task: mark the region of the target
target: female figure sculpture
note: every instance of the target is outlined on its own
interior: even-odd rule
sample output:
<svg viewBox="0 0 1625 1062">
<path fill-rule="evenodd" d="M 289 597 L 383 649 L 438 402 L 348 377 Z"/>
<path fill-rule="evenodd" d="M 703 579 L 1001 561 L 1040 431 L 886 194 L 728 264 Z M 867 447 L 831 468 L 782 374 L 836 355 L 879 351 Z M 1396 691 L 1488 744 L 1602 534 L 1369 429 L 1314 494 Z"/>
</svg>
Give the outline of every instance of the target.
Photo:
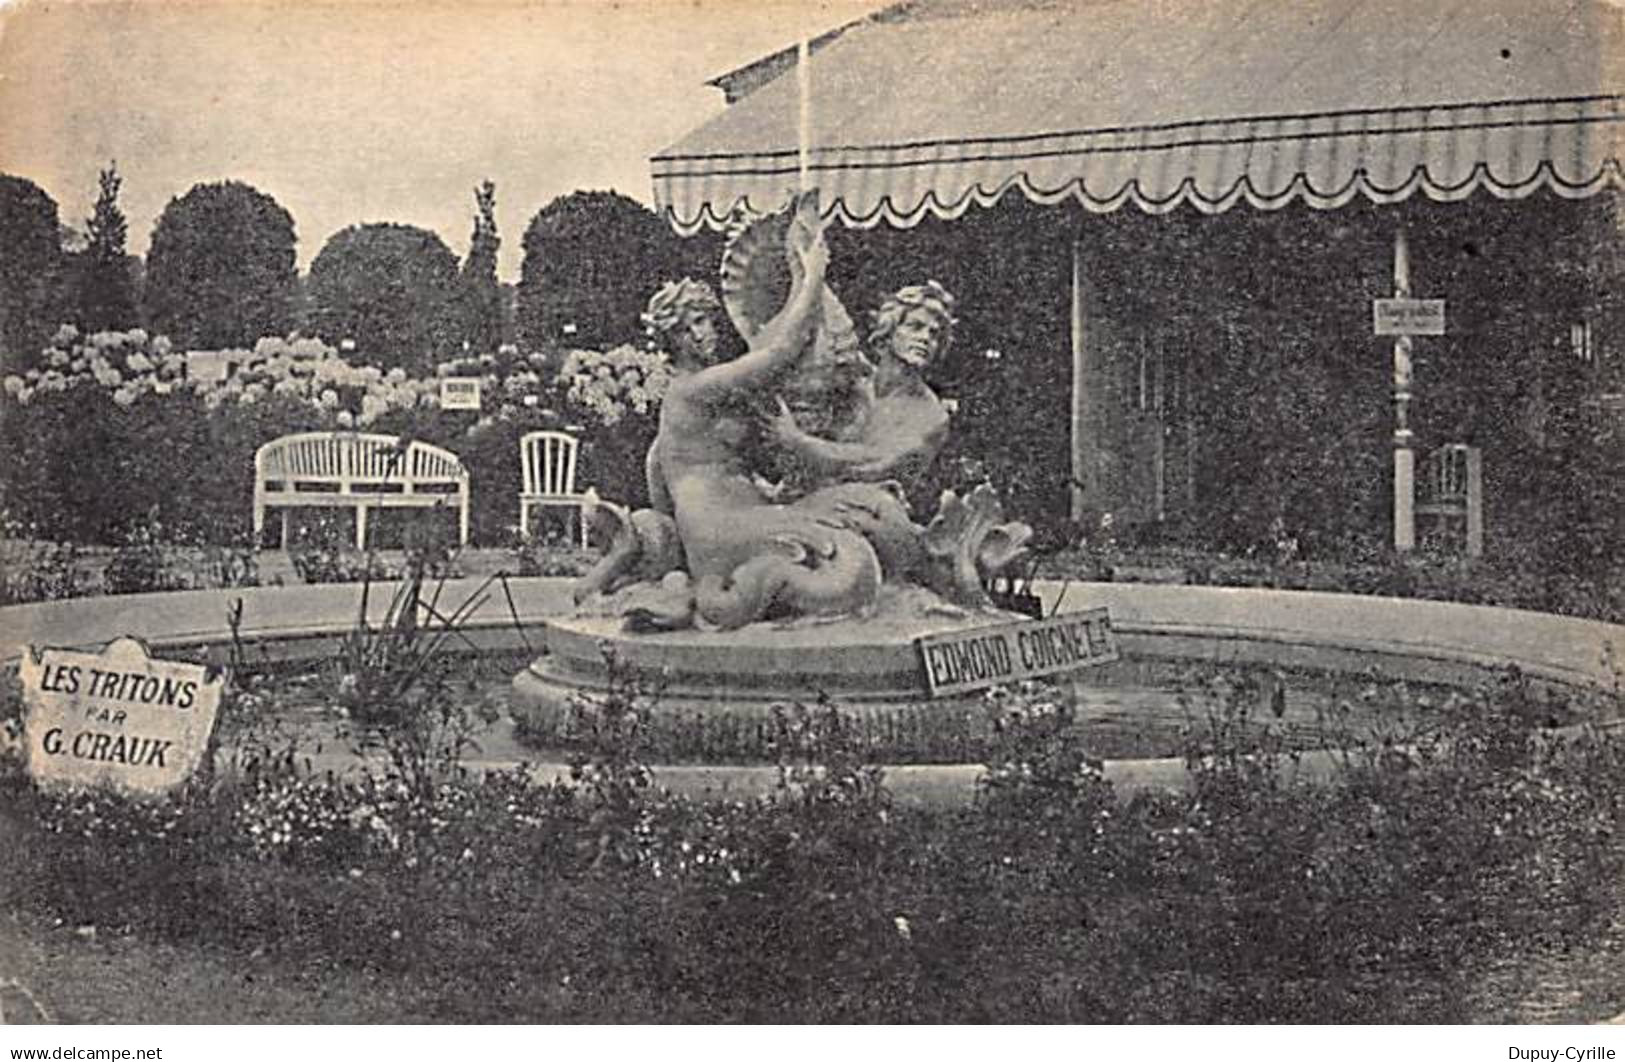
<svg viewBox="0 0 1625 1062">
<path fill-rule="evenodd" d="M 689 280 L 662 290 L 651 303 L 649 318 L 671 343 L 675 376 L 662 403 L 658 433 L 646 463 L 652 509 L 624 516 L 610 552 L 577 587 L 577 600 L 636 578 L 649 578 L 672 561 L 672 538 L 680 547 L 688 579 L 668 570 L 662 573 L 662 591 L 627 613 L 634 621 L 653 626 L 681 626 L 691 619 L 684 605 L 705 625 L 731 629 L 770 615 L 838 614 L 858 611 L 874 601 L 881 579 L 880 561 L 864 536 L 808 511 L 771 502 L 747 463 L 744 445 L 756 428 L 752 400 L 769 390 L 802 355 L 819 320 L 828 255 L 813 200 L 799 206 L 785 234 L 792 276 L 791 293 L 782 310 L 750 337 L 750 351 L 733 361 L 717 361 L 716 302 L 704 285 Z"/>
</svg>

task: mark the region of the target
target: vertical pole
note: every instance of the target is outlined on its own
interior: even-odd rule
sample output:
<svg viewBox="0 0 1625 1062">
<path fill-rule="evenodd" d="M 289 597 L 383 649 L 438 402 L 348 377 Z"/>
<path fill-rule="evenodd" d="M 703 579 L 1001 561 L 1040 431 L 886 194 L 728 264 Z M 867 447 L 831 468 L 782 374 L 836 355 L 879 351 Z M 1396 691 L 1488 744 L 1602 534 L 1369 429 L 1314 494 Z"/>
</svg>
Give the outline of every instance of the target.
<svg viewBox="0 0 1625 1062">
<path fill-rule="evenodd" d="M 1412 338 L 1408 335 L 1395 336 L 1393 348 L 1393 396 L 1395 423 L 1393 439 L 1393 540 L 1396 551 L 1405 552 L 1415 548 L 1414 480 L 1415 458 L 1412 446 L 1413 435 L 1408 424 L 1412 369 Z M 1409 298 L 1411 294 L 1408 243 L 1405 228 L 1402 224 L 1396 228 L 1394 247 L 1394 298 Z"/>
<path fill-rule="evenodd" d="M 1478 446 L 1468 447 L 1466 455 L 1466 499 L 1465 503 L 1466 535 L 1466 553 L 1469 558 L 1482 556 L 1484 527 L 1483 514 L 1482 459 L 1482 451 Z"/>
<path fill-rule="evenodd" d="M 1161 524 L 1166 518 L 1166 440 L 1167 430 L 1165 421 L 1166 351 L 1166 340 L 1159 335 L 1155 347 L 1155 367 L 1153 375 L 1153 397 L 1152 406 L 1154 414 L 1153 425 L 1155 431 L 1154 452 L 1154 519 Z"/>
<path fill-rule="evenodd" d="M 1071 468 L 1070 513 L 1074 522 L 1082 519 L 1086 491 L 1091 494 L 1097 493 L 1090 455 L 1093 449 L 1088 444 L 1087 433 L 1093 429 L 1087 410 L 1086 312 L 1081 239 L 1074 236 L 1071 246 L 1070 324 L 1072 375 L 1071 414 Z"/>
<path fill-rule="evenodd" d="M 799 189 L 803 194 L 810 189 L 811 114 L 810 47 L 808 39 L 802 38 L 797 45 L 797 78 L 799 107 L 798 124 L 799 137 L 798 146 Z"/>
</svg>

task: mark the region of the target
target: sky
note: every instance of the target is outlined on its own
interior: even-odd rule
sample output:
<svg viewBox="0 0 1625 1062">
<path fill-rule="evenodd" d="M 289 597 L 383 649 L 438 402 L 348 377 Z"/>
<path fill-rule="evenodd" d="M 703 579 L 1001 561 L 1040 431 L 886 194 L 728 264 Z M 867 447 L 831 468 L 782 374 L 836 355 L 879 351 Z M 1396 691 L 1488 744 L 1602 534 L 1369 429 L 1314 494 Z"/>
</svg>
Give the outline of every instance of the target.
<svg viewBox="0 0 1625 1062">
<path fill-rule="evenodd" d="M 706 80 L 881 6 L 879 0 L 300 0 L 0 0 L 0 171 L 32 179 L 57 201 L 63 222 L 82 228 L 96 196 L 97 171 L 116 159 L 132 253 L 145 254 L 153 225 L 166 204 L 198 182 L 237 178 L 276 198 L 294 217 L 302 269 L 333 233 L 351 224 L 388 220 L 433 229 L 461 258 L 472 228 L 474 186 L 486 178 L 496 181 L 502 277 L 517 279 L 523 230 L 536 211 L 556 197 L 576 190 L 612 189 L 651 204 L 648 158 L 723 108 L 722 95 Z"/>
</svg>

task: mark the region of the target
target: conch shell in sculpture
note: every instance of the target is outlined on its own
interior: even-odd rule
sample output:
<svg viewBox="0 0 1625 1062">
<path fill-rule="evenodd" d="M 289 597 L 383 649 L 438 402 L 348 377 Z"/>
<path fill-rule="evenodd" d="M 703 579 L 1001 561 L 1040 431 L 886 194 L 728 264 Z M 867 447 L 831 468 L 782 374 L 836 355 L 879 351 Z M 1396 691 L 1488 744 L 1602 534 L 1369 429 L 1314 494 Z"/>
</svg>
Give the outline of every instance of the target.
<svg viewBox="0 0 1625 1062">
<path fill-rule="evenodd" d="M 729 318 L 741 336 L 752 342 L 786 303 L 801 267 L 786 251 L 788 229 L 794 224 L 810 230 L 819 226 L 817 190 L 798 196 L 787 209 L 765 216 L 735 212 L 720 268 L 721 297 Z M 864 353 L 853 319 L 827 282 L 821 286 L 813 338 L 794 371 L 776 388 L 804 428 L 816 435 L 831 435 L 856 416 L 854 383 L 872 374 L 874 367 Z"/>
</svg>

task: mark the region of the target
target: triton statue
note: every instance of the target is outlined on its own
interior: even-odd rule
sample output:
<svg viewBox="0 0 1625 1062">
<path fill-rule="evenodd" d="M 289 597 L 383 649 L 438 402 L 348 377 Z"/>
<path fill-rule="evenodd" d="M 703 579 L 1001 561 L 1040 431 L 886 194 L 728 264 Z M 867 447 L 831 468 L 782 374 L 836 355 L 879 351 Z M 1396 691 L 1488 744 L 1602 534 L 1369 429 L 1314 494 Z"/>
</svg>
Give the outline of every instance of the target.
<svg viewBox="0 0 1625 1062">
<path fill-rule="evenodd" d="M 870 340 L 874 361 L 862 349 L 850 317 L 824 280 L 829 258 L 815 193 L 807 193 L 782 212 L 742 225 L 723 256 L 721 301 L 707 284 L 689 279 L 663 287 L 651 301 L 644 321 L 670 352 L 674 376 L 660 409 L 658 434 L 646 458 L 650 509 L 631 511 L 603 502 L 593 517 L 612 531 L 610 550 L 576 588 L 576 603 L 588 614 L 623 616 L 632 630 L 734 629 L 764 620 L 873 615 L 886 587 L 922 587 L 952 609 L 989 606 L 984 583 L 1024 551 L 1030 527 L 1005 521 L 992 487 L 983 486 L 964 498 L 945 492 L 935 518 L 924 528 L 910 520 L 906 490 L 917 486 L 948 435 L 948 414 L 920 372 L 947 349 L 954 323 L 952 295 L 933 282 L 901 290 L 881 305 Z M 719 313 L 725 308 L 748 351 L 732 361 L 719 359 Z"/>
</svg>

